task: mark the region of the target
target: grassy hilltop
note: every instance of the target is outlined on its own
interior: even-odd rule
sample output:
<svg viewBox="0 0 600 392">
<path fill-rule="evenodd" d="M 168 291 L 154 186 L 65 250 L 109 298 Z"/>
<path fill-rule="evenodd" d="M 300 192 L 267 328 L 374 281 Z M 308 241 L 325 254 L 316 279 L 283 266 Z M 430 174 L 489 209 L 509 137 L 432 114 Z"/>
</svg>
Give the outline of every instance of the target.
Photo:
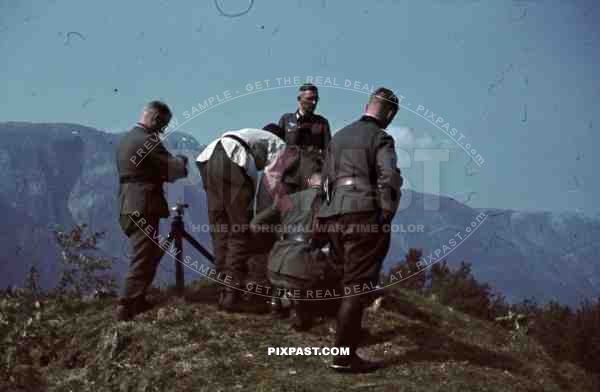
<svg viewBox="0 0 600 392">
<path fill-rule="evenodd" d="M 368 375 L 343 375 L 331 372 L 326 366 L 330 358 L 322 356 L 267 356 L 267 347 L 333 347 L 335 322 L 326 319 L 309 332 L 301 333 L 291 330 L 286 321 L 275 320 L 268 315 L 230 314 L 217 310 L 214 285 L 188 287 L 186 299 L 177 299 L 164 290 L 153 290 L 152 297 L 159 305 L 131 322 L 114 322 L 114 298 L 61 301 L 55 298 L 37 298 L 4 294 L 0 299 L 0 326 L 1 340 L 0 391 L 297 391 L 517 391 L 598 391 L 592 376 L 573 364 L 555 362 L 539 344 L 526 335 L 517 335 L 492 323 L 473 318 L 414 292 L 394 287 L 386 289 L 382 306 L 375 312 L 368 313 L 364 321 L 370 332 L 359 351 L 366 357 L 387 360 L 388 367 Z"/>
</svg>

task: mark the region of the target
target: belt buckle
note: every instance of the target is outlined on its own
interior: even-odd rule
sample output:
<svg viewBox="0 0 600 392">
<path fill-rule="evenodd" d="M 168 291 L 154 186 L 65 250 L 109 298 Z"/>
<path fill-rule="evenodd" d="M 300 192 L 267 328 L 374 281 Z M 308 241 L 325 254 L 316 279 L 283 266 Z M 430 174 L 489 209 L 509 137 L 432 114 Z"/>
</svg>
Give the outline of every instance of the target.
<svg viewBox="0 0 600 392">
<path fill-rule="evenodd" d="M 343 177 L 338 180 L 336 180 L 336 186 L 347 186 L 356 185 L 356 181 L 351 177 Z"/>
</svg>

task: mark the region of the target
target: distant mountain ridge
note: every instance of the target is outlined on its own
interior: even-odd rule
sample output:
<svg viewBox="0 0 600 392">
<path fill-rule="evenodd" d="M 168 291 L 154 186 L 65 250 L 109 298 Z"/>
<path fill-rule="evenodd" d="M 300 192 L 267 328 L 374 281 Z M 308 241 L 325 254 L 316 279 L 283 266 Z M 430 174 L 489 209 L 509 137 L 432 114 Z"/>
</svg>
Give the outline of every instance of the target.
<svg viewBox="0 0 600 392">
<path fill-rule="evenodd" d="M 127 242 L 117 223 L 117 195 L 118 183 L 115 162 L 115 149 L 121 134 L 114 134 L 75 124 L 49 124 L 10 122 L 0 124 L 0 214 L 3 218 L 0 228 L 0 287 L 22 284 L 26 271 L 36 262 L 46 286 L 51 285 L 58 273 L 57 252 L 49 227 L 57 223 L 69 228 L 74 222 L 87 223 L 96 231 L 106 231 L 106 237 L 100 244 L 103 252 L 120 260 L 114 265 L 118 274 L 127 270 Z M 494 209 L 474 209 L 448 197 L 439 196 L 439 211 L 425 210 L 424 206 L 438 197 L 403 189 L 402 210 L 397 213 L 394 223 L 401 224 L 405 231 L 393 233 L 393 242 L 384 267 L 388 268 L 396 262 L 402 260 L 409 248 L 422 248 L 425 257 L 469 226 L 481 212 L 488 216 L 467 239 L 445 256 L 453 266 L 463 260 L 472 262 L 475 276 L 480 280 L 489 282 L 512 301 L 534 296 L 541 301 L 556 299 L 563 303 L 576 304 L 582 299 L 600 295 L 600 266 L 597 259 L 600 254 L 600 219 L 576 213 L 531 212 Z M 189 134 L 174 132 L 164 141 L 168 148 L 190 156 L 190 178 L 166 186 L 169 203 L 181 198 L 191 205 L 186 218 L 189 231 L 210 249 L 209 233 L 192 230 L 191 223 L 196 227 L 207 222 L 206 198 L 193 159 L 205 147 Z M 170 280 L 173 260 L 164 259 L 161 264 L 161 278 Z M 424 232 L 409 232 L 409 225 L 423 225 Z M 168 221 L 161 226 L 162 233 L 168 232 Z M 187 247 L 183 251 L 189 254 L 196 254 Z"/>
<path fill-rule="evenodd" d="M 105 231 L 106 235 L 99 245 L 105 255 L 118 257 L 120 261 L 115 264 L 116 273 L 121 274 L 127 270 L 127 242 L 118 225 L 118 207 L 117 203 L 118 179 L 115 163 L 116 146 L 122 134 L 114 134 L 75 124 L 39 124 L 16 122 L 0 123 L 0 215 L 4 218 L 0 230 L 0 244 L 3 250 L 0 254 L 0 287 L 14 284 L 21 285 L 26 272 L 33 263 L 40 270 L 44 286 L 52 285 L 58 274 L 58 251 L 50 229 L 55 223 L 69 229 L 74 223 L 86 223 L 95 231 Z M 170 203 L 181 197 L 190 203 L 188 218 L 194 222 L 206 220 L 206 205 L 204 193 L 191 186 L 182 186 L 181 182 L 167 188 Z M 192 137 L 180 132 L 173 132 L 164 143 L 171 149 L 177 148 L 177 153 L 192 155 L 205 148 Z M 191 182 L 199 183 L 198 174 L 192 165 Z M 164 260 L 160 270 L 167 271 L 172 269 L 172 264 Z M 207 243 L 208 233 L 197 233 L 198 238 Z M 166 221 L 161 227 L 163 233 L 169 229 Z"/>
<path fill-rule="evenodd" d="M 406 222 L 425 225 L 425 233 L 404 233 L 400 236 L 395 236 L 393 245 L 386 262 L 387 267 L 404 255 L 409 247 L 423 249 L 424 256 L 446 244 L 459 233 L 465 236 L 465 230 L 482 212 L 486 219 L 472 233 L 467 240 L 456 247 L 446 257 L 452 265 L 462 260 L 473 262 L 474 275 L 481 281 L 487 281 L 513 301 L 532 296 L 543 301 L 552 299 L 571 304 L 578 304 L 581 299 L 600 296 L 600 264 L 597 259 L 600 254 L 600 219 L 577 213 L 529 212 L 495 209 L 477 209 L 462 204 L 450 198 L 440 197 L 440 207 L 438 211 L 425 211 L 423 207 L 425 200 L 437 197 L 407 190 L 402 195 L 412 198 L 410 207 L 396 215 L 395 223 Z"/>
</svg>

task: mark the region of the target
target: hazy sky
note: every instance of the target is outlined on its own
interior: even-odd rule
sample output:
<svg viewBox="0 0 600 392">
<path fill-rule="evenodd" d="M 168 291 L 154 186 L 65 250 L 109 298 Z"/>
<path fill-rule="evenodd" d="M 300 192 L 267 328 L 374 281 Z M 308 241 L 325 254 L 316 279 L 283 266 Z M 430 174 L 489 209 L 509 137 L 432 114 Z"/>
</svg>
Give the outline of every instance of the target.
<svg viewBox="0 0 600 392">
<path fill-rule="evenodd" d="M 0 77 L 0 121 L 72 122 L 110 131 L 124 131 L 135 122 L 145 101 L 158 98 L 170 104 L 181 129 L 206 144 L 226 129 L 257 127 L 277 121 L 283 112 L 296 110 L 296 86 L 284 84 L 284 78 L 322 76 L 321 99 L 318 109 L 337 130 L 360 116 L 369 88 L 384 85 L 403 95 L 402 108 L 389 130 L 396 137 L 404 173 L 410 188 L 432 192 L 431 184 L 439 184 L 440 191 L 472 206 L 540 210 L 600 212 L 600 187 L 594 169 L 600 167 L 600 159 L 593 150 L 600 142 L 595 130 L 600 128 L 599 29 L 593 23 L 600 19 L 600 11 L 596 1 L 478 1 L 442 0 L 434 1 L 256 0 L 248 13 L 236 18 L 222 16 L 213 1 L 18 1 L 0 0 Z M 440 154 L 439 148 L 449 148 L 449 162 L 442 162 L 439 176 L 415 160 L 414 148 L 432 148 L 423 154 L 427 159 Z M 225 12 L 238 12 L 248 7 L 248 0 L 219 0 Z M 213 107 L 187 120 L 185 114 L 212 97 Z M 480 166 L 471 161 L 463 149 L 468 143 L 484 161 Z M 246 95 L 247 85 L 262 81 L 262 91 Z M 444 124 L 457 131 L 453 139 L 442 131 Z"/>
</svg>

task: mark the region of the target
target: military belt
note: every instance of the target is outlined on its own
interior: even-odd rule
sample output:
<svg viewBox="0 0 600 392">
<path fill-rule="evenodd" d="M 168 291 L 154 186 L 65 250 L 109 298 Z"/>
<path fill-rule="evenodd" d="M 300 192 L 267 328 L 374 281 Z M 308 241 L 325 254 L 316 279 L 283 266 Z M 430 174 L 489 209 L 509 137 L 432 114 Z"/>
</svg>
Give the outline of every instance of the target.
<svg viewBox="0 0 600 392">
<path fill-rule="evenodd" d="M 283 235 L 283 239 L 286 240 L 291 241 L 302 242 L 306 243 L 310 242 L 311 238 L 309 235 L 301 233 L 284 233 Z"/>
<path fill-rule="evenodd" d="M 356 186 L 367 189 L 374 189 L 374 187 L 369 180 L 358 177 L 338 177 L 333 183 L 332 190 L 340 186 Z"/>
</svg>

